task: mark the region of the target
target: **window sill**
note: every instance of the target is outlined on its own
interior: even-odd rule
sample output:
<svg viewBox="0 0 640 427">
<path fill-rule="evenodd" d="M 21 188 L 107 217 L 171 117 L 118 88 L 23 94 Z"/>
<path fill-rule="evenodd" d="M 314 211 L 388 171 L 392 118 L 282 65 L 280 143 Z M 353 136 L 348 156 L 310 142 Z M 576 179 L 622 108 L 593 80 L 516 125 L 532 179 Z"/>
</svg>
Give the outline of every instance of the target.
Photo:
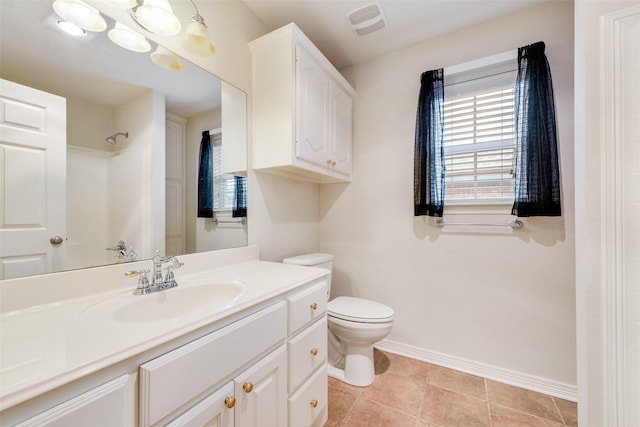
<svg viewBox="0 0 640 427">
<path fill-rule="evenodd" d="M 445 202 L 444 214 L 474 214 L 497 215 L 510 215 L 513 202 L 512 200 L 505 200 L 503 201 L 457 201 Z"/>
</svg>

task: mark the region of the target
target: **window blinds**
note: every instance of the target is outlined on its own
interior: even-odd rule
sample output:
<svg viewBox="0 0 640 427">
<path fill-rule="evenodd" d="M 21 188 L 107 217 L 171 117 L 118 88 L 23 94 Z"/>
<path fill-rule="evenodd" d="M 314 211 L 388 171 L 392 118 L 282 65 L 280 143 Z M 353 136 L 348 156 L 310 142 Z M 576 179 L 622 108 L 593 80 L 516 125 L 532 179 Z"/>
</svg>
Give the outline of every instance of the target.
<svg viewBox="0 0 640 427">
<path fill-rule="evenodd" d="M 512 173 L 515 143 L 514 122 L 514 83 L 502 84 L 501 86 L 459 94 L 452 96 L 446 96 L 444 106 L 444 139 L 446 172 L 445 201 L 488 201 L 513 200 L 513 180 Z"/>
<path fill-rule="evenodd" d="M 211 135 L 213 147 L 213 155 L 214 207 L 214 211 L 227 210 L 232 210 L 235 198 L 235 181 L 233 175 L 223 174 L 222 169 L 222 152 L 221 135 L 219 134 Z"/>
</svg>

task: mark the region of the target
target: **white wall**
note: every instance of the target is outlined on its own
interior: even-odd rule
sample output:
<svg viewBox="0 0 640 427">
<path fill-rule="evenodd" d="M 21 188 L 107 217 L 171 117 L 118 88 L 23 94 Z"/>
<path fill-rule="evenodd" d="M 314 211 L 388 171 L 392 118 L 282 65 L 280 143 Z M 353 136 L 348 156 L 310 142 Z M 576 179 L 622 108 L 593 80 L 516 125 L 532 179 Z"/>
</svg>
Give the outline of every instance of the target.
<svg viewBox="0 0 640 427">
<path fill-rule="evenodd" d="M 151 91 L 114 109 L 114 130 L 122 132 L 129 132 L 129 138 L 119 137 L 114 154 L 109 163 L 109 215 L 108 238 L 116 244 L 120 240 L 124 240 L 127 246 L 133 246 L 141 259 L 151 258 L 157 251 L 164 254 L 165 214 L 165 104 L 163 95 Z"/>
<path fill-rule="evenodd" d="M 108 210 L 107 200 L 108 188 L 108 179 L 107 175 L 109 158 L 109 154 L 103 151 L 79 148 L 73 145 L 68 145 L 67 150 L 67 236 L 65 258 L 63 268 L 65 270 L 105 264 L 113 261 L 115 253 L 105 250 L 105 248 L 115 246 L 115 242 L 109 242 L 107 238 Z"/>
<path fill-rule="evenodd" d="M 565 393 L 575 393 L 576 375 L 575 327 L 573 129 L 573 2 L 552 2 L 379 58 L 341 71 L 357 91 L 354 101 L 354 179 L 352 184 L 321 186 L 320 249 L 335 255 L 332 295 L 353 295 L 381 301 L 395 309 L 396 317 L 388 340 L 425 356 L 492 367 L 503 373 L 509 371 Z M 413 218 L 413 157 L 415 120 L 420 75 L 423 71 L 452 65 L 514 49 L 541 40 L 545 41 L 553 75 L 558 118 L 563 200 L 563 217 L 525 220 L 525 231 L 515 233 L 449 230 L 442 233 L 425 221 Z"/>
</svg>

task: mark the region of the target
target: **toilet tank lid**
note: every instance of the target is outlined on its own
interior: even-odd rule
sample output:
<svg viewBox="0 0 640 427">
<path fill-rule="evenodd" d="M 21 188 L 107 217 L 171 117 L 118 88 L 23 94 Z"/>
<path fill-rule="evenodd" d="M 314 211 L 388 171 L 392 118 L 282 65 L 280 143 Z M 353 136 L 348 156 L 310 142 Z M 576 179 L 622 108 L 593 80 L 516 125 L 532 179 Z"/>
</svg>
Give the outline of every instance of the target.
<svg viewBox="0 0 640 427">
<path fill-rule="evenodd" d="M 287 264 L 291 264 L 305 266 L 311 266 L 329 262 L 333 260 L 333 255 L 324 253 L 311 253 L 287 258 L 283 259 L 283 263 Z"/>
</svg>

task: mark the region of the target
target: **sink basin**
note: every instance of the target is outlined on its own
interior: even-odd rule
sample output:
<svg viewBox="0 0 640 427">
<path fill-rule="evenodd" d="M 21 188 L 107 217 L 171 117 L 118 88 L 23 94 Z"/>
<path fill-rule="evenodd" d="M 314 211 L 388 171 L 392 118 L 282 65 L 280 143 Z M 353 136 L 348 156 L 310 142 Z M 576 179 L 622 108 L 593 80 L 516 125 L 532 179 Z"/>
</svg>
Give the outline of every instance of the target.
<svg viewBox="0 0 640 427">
<path fill-rule="evenodd" d="M 213 311 L 222 307 L 231 305 L 242 296 L 246 289 L 246 285 L 238 281 L 227 281 L 223 282 L 208 283 L 186 286 L 180 286 L 170 289 L 145 295 L 133 295 L 129 294 L 105 301 L 87 310 L 95 314 L 101 313 L 105 314 L 109 313 L 114 320 L 125 323 L 134 323 L 160 321 L 179 317 L 205 310 Z"/>
</svg>

